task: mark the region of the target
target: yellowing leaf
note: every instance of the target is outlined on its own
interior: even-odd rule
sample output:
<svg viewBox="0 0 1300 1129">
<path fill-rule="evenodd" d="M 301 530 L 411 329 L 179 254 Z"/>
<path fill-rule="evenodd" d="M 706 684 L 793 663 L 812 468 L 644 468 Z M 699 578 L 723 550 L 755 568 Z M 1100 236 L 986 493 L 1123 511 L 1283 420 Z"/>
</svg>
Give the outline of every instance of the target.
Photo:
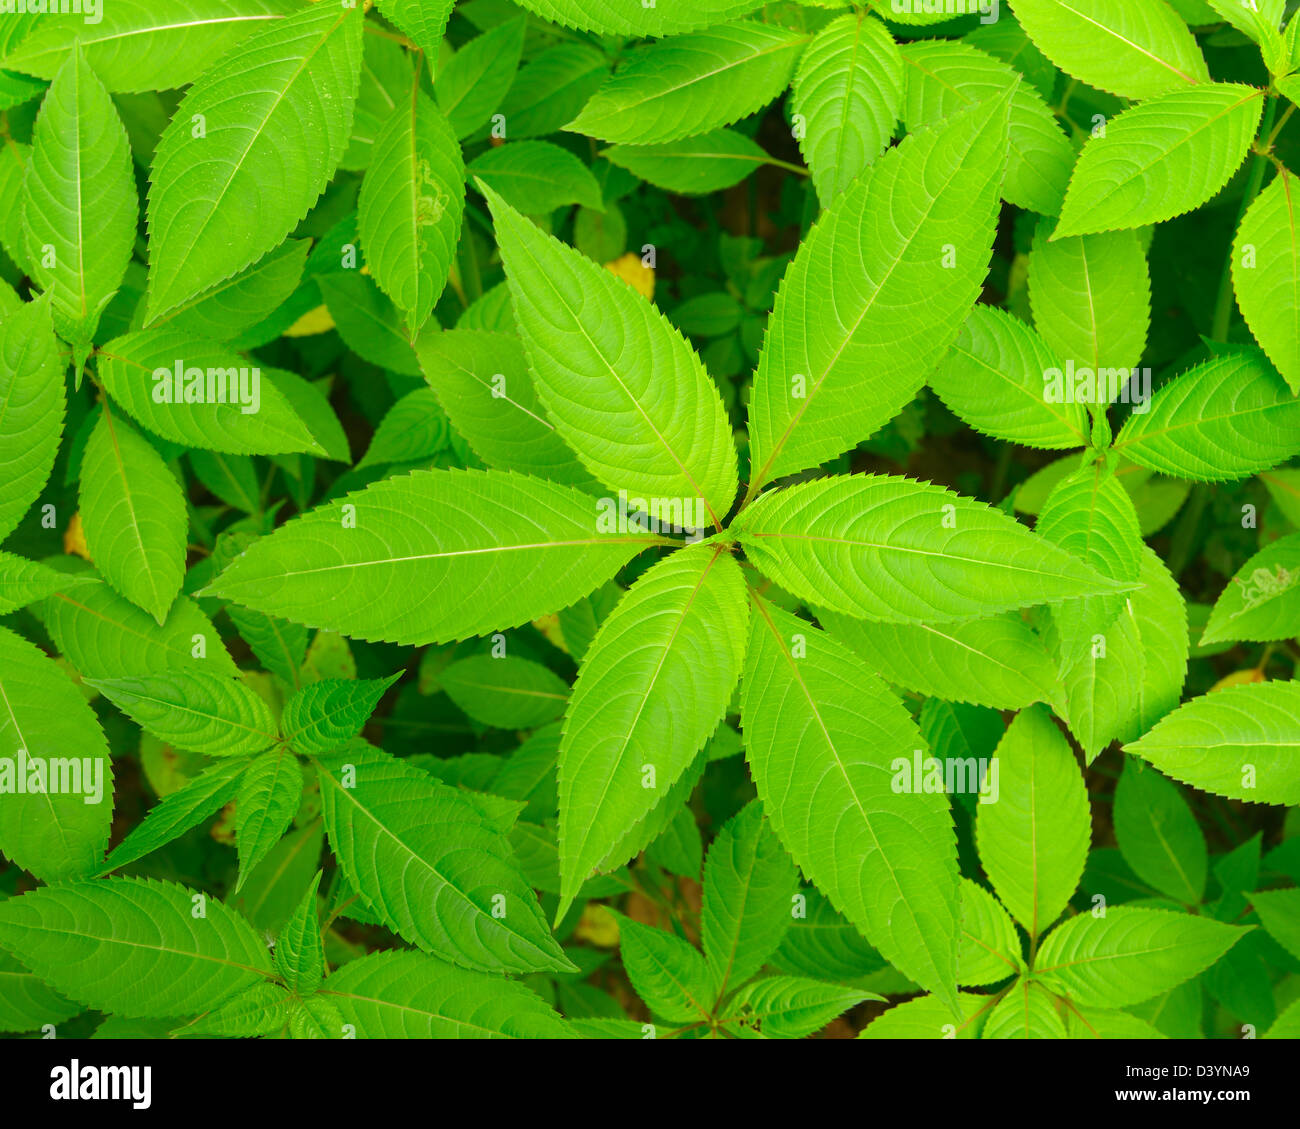
<svg viewBox="0 0 1300 1129">
<path fill-rule="evenodd" d="M 629 284 L 639 293 L 648 299 L 653 300 L 655 287 L 655 270 L 644 264 L 642 258 L 633 252 L 629 252 L 619 258 L 605 264 L 606 269 Z"/>
</svg>

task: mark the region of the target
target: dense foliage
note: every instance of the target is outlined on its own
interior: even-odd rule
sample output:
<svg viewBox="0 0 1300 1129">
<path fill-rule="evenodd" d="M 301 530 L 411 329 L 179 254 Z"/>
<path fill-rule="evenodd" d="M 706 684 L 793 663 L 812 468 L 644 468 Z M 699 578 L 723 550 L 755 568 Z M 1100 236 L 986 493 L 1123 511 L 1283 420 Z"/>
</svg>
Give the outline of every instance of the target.
<svg viewBox="0 0 1300 1129">
<path fill-rule="evenodd" d="M 9 5 L 0 27 L 0 887 L 0 1031 L 66 1036 L 1131 1038 L 1300 1036 L 1300 182 L 1300 19 L 1286 0 L 516 0 L 80 0 Z"/>
</svg>

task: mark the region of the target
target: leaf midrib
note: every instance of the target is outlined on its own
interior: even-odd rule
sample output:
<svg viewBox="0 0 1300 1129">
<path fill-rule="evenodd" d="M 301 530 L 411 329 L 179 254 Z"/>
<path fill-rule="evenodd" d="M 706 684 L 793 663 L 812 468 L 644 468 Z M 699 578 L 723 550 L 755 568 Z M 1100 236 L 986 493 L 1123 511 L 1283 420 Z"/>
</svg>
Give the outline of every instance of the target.
<svg viewBox="0 0 1300 1129">
<path fill-rule="evenodd" d="M 1064 0 L 1055 0 L 1060 7 L 1095 27 L 1121 44 L 1128 47 L 1192 85 L 1198 84 L 1201 80 L 1187 74 L 1141 45 L 1126 38 L 1117 31 L 1073 7 Z"/>
</svg>

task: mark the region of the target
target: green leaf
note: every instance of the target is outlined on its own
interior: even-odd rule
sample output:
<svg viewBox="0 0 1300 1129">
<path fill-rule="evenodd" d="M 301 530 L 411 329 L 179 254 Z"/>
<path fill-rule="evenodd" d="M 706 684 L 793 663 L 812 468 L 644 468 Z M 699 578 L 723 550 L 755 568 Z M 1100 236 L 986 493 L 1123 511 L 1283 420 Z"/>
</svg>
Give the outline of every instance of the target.
<svg viewBox="0 0 1300 1129">
<path fill-rule="evenodd" d="M 715 546 L 699 545 L 679 551 L 645 572 L 601 626 L 581 665 L 567 713 L 559 760 L 560 857 L 563 892 L 557 919 L 562 916 L 583 882 L 633 826 L 645 817 L 685 771 L 723 719 L 741 673 L 747 613 L 743 575 L 733 558 Z M 666 727 L 674 734 L 670 743 L 663 740 Z"/>
<path fill-rule="evenodd" d="M 322 934 L 317 909 L 317 892 L 321 876 L 319 871 L 305 893 L 301 902 L 277 936 L 274 952 L 275 965 L 290 990 L 299 995 L 313 993 L 320 987 L 325 971 L 325 958 L 322 943 Z"/>
<path fill-rule="evenodd" d="M 1204 895 L 1208 863 L 1208 853 L 1204 835 L 1187 803 L 1176 786 L 1153 770 L 1132 759 L 1127 759 L 1115 792 L 1113 818 L 1117 842 L 1125 860 L 1139 878 L 1164 894 L 1188 905 L 1199 905 Z"/>
<path fill-rule="evenodd" d="M 358 199 L 358 228 L 365 259 L 378 285 L 406 315 L 406 325 L 412 337 L 427 320 L 446 284 L 460 234 L 465 195 L 465 169 L 459 145 L 447 121 L 432 100 L 416 89 L 378 134 Z"/>
<path fill-rule="evenodd" d="M 109 342 L 96 354 L 100 379 L 111 398 L 151 433 L 185 446 L 234 454 L 326 453 L 324 446 L 315 438 L 278 385 L 257 366 L 222 345 L 193 338 L 183 330 L 172 327 L 129 334 Z"/>
<path fill-rule="evenodd" d="M 1244 843 L 1220 856 L 1215 860 L 1213 870 L 1223 896 L 1219 900 L 1214 916 L 1221 920 L 1231 920 L 1248 905 L 1246 896 L 1258 886 L 1261 863 L 1262 835 L 1258 832 Z"/>
<path fill-rule="evenodd" d="M 438 60 L 440 47 L 455 0 L 378 0 L 377 5 L 380 12 L 414 41 L 430 60 Z"/>
<path fill-rule="evenodd" d="M 31 158 L 31 146 L 15 140 L 11 137 L 6 137 L 0 143 L 0 188 L 6 199 L 21 199 L 22 186 L 26 168 Z M 23 223 L 23 207 L 13 207 L 0 214 L 0 243 L 13 260 L 26 271 L 32 270 L 26 259 L 26 235 Z M 5 73 L 0 70 L 0 78 Z"/>
<path fill-rule="evenodd" d="M 241 777 L 236 800 L 236 842 L 239 858 L 239 876 L 234 890 L 239 890 L 250 873 L 287 831 L 301 801 L 303 788 L 303 774 L 297 759 L 286 747 L 281 746 L 274 750 L 263 753 L 253 760 Z"/>
<path fill-rule="evenodd" d="M 741 698 L 747 757 L 767 817 L 799 867 L 899 971 L 940 996 L 954 1008 L 959 904 L 956 847 L 946 797 L 918 790 L 901 793 L 893 788 L 899 759 L 909 766 L 924 742 L 900 701 L 843 644 L 779 608 L 758 601 L 752 620 Z"/>
<path fill-rule="evenodd" d="M 953 1012 L 936 996 L 922 996 L 894 1006 L 873 1021 L 859 1033 L 859 1039 L 977 1039 L 991 1004 L 991 997 L 962 992 L 958 997 L 962 1019 L 960 1023 L 953 1023 Z"/>
<path fill-rule="evenodd" d="M 1144 549 L 1135 508 L 1127 491 L 1105 465 L 1087 464 L 1058 483 L 1044 503 L 1035 530 L 1107 578 L 1119 582 L 1138 581 Z M 1116 621 L 1128 596 L 1109 594 L 1066 602 L 1051 609 L 1055 647 L 1063 672 L 1069 674 L 1076 666 L 1096 657 L 1097 638 Z M 1084 741 L 1089 754 L 1097 752 Z"/>
<path fill-rule="evenodd" d="M 704 855 L 703 839 L 693 809 L 686 803 L 672 805 L 672 814 L 665 829 L 653 838 L 646 850 L 646 857 L 649 862 L 669 873 L 694 881 L 699 881 Z"/>
<path fill-rule="evenodd" d="M 853 925 L 833 908 L 828 900 L 812 887 L 806 887 L 790 901 L 793 924 L 770 963 L 777 970 L 788 975 L 819 979 L 840 983 L 853 983 L 884 968 L 884 961 Z"/>
<path fill-rule="evenodd" d="M 334 1003 L 359 1038 L 477 1038 L 564 1038 L 572 1034 L 564 1020 L 532 990 L 517 982 L 462 969 L 421 953 L 396 951 L 373 954 L 351 961 L 330 975 L 320 994 Z"/>
<path fill-rule="evenodd" d="M 1272 74 L 1284 74 L 1294 68 L 1286 59 L 1288 53 L 1280 29 L 1284 21 L 1286 0 L 1252 0 L 1248 4 L 1242 0 L 1205 0 L 1211 9 L 1260 46 L 1264 61 Z M 1295 30 L 1289 26 L 1288 30 L 1294 38 Z"/>
<path fill-rule="evenodd" d="M 1067 1037 L 1073 1039 L 1162 1039 L 1167 1037 L 1145 1020 L 1123 1011 L 1107 1009 L 1072 1006 L 1065 1013 Z"/>
<path fill-rule="evenodd" d="M 289 1001 L 289 1036 L 294 1039 L 330 1039 L 345 1038 L 348 1032 L 342 1014 L 330 999 L 319 995 Z"/>
<path fill-rule="evenodd" d="M 280 929 L 292 914 L 304 890 L 319 867 L 324 837 L 322 821 L 317 819 L 300 829 L 289 834 L 276 845 L 246 881 L 242 891 L 234 900 L 235 904 L 258 929 L 270 932 Z"/>
<path fill-rule="evenodd" d="M 1118 479 L 1101 464 L 1095 463 L 1082 467 L 1056 485 L 1041 510 L 1036 527 L 1037 532 L 1109 578 L 1119 581 L 1135 580 L 1138 576 L 1143 549 L 1136 513 L 1131 498 Z M 1058 609 L 1058 618 L 1067 609 Z"/>
<path fill-rule="evenodd" d="M 92 578 L 82 575 L 65 573 L 0 550 L 0 615 L 37 603 L 56 593 L 87 585 Z"/>
<path fill-rule="evenodd" d="M 231 621 L 263 667 L 281 678 L 290 686 L 297 687 L 300 682 L 300 669 L 306 656 L 309 633 L 304 626 L 234 606 L 226 608 Z"/>
<path fill-rule="evenodd" d="M 520 339 L 512 335 L 467 329 L 422 333 L 415 346 L 423 372 L 455 429 L 490 467 L 516 471 L 583 487 L 596 485 L 571 449 L 558 435 L 540 405 Z"/>
<path fill-rule="evenodd" d="M 292 521 L 255 544 L 209 586 L 208 593 L 269 614 L 361 638 L 419 645 L 468 637 L 517 626 L 565 607 L 597 588 L 643 549 L 662 542 L 646 533 L 604 534 L 597 531 L 595 499 L 570 487 L 500 471 L 423 471 L 380 482 Z M 425 524 L 437 514 L 437 525 Z"/>
<path fill-rule="evenodd" d="M 930 484 L 894 476 L 852 475 L 810 481 L 767 494 L 739 515 L 732 527 L 752 564 L 774 581 L 808 603 L 852 616 L 904 623 L 935 623 L 963 619 L 1082 595 L 1120 592 L 1126 586 L 1105 578 L 1047 540 L 1033 535 L 1001 511 Z"/>
<path fill-rule="evenodd" d="M 81 1012 L 81 1006 L 65 999 L 7 954 L 0 952 L 0 1032 L 22 1032 L 35 1031 L 48 1024 L 57 1025 Z"/>
<path fill-rule="evenodd" d="M 1075 151 L 1042 97 L 1009 65 L 969 44 L 940 40 L 927 40 L 903 45 L 901 52 L 906 74 L 906 94 L 900 114 L 910 131 L 940 122 L 962 108 L 1010 91 L 1009 157 L 1000 191 L 1009 202 L 1047 216 L 1059 213 L 1075 158 Z"/>
<path fill-rule="evenodd" d="M 1300 684 L 1289 682 L 1267 682 L 1225 688 L 1185 703 L 1138 740 L 1125 746 L 1125 750 L 1150 762 L 1166 774 L 1204 791 L 1253 802 L 1292 805 L 1300 804 Z"/>
<path fill-rule="evenodd" d="M 1243 1036 L 1248 1034 L 1247 1024 L 1266 1029 L 1277 1015 L 1270 970 L 1266 966 L 1265 953 L 1289 963 L 1289 958 L 1279 952 L 1267 933 L 1255 929 L 1206 972 L 1201 979 L 1208 997 L 1222 1005 L 1225 1012 L 1242 1020 L 1240 1031 Z"/>
<path fill-rule="evenodd" d="M 93 583 L 80 585 L 73 591 L 55 593 L 44 605 L 45 624 L 59 649 L 84 678 L 104 678 L 161 673 L 175 669 L 194 667 L 234 677 L 238 672 L 214 627 L 195 602 L 183 596 L 176 601 L 163 625 L 124 599 L 92 574 Z"/>
<path fill-rule="evenodd" d="M 799 884 L 798 872 L 778 839 L 764 819 L 760 803 L 753 801 L 725 824 L 711 844 L 704 865 L 704 888 L 700 932 L 702 945 L 716 988 L 714 1000 L 722 998 L 728 988 L 743 984 L 759 971 L 779 948 L 793 921 L 793 903 Z"/>
<path fill-rule="evenodd" d="M 750 982 L 739 991 L 726 1009 L 728 1021 L 757 1030 L 764 1038 L 800 1039 L 819 1031 L 852 1007 L 868 999 L 883 1001 L 883 997 L 859 989 L 831 984 L 816 980 L 782 976 L 771 976 Z"/>
<path fill-rule="evenodd" d="M 1070 746 L 1041 705 L 1018 713 L 999 745 L 988 773 L 998 772 L 996 800 L 979 805 L 975 831 L 980 860 L 998 896 L 1034 941 L 1060 916 L 1077 887 L 1088 855 L 1091 833 L 1088 799 L 1083 777 Z"/>
<path fill-rule="evenodd" d="M 961 878 L 961 926 L 957 981 L 961 986 L 978 986 L 999 983 L 1024 970 L 1020 941 L 1013 921 L 995 897 L 975 882 Z"/>
<path fill-rule="evenodd" d="M 710 1016 L 711 976 L 705 961 L 694 947 L 668 932 L 617 914 L 620 942 L 620 953 L 628 979 L 653 1016 L 674 1024 L 701 1023 Z"/>
<path fill-rule="evenodd" d="M 1225 588 L 1215 605 L 1200 641 L 1201 646 L 1226 641 L 1263 641 L 1285 640 L 1300 634 L 1300 532 L 1277 539 L 1253 556 L 1243 565 Z"/>
<path fill-rule="evenodd" d="M 761 0 L 693 0 L 688 4 L 676 3 L 639 7 L 616 0 L 521 0 L 520 6 L 552 23 L 605 35 L 639 37 L 657 37 L 681 34 L 748 14 L 761 6 Z"/>
<path fill-rule="evenodd" d="M 1093 1007 L 1127 1007 L 1177 986 L 1215 963 L 1248 929 L 1227 925 L 1200 916 L 1131 907 L 1109 907 L 1100 918 L 1088 912 L 1072 918 L 1048 935 L 1035 960 L 1034 976 L 1054 992 L 1068 996 L 1075 1004 Z"/>
<path fill-rule="evenodd" d="M 1283 463 L 1300 450 L 1300 402 L 1260 353 L 1252 350 L 1227 353 L 1194 367 L 1163 386 L 1151 400 L 1148 412 L 1131 414 L 1118 436 L 1114 448 L 1135 463 L 1177 478 L 1214 482 L 1241 479 Z"/>
<path fill-rule="evenodd" d="M 631 825 L 595 867 L 597 874 L 611 872 L 654 844 L 660 837 L 668 832 L 674 821 L 687 805 L 708 764 L 707 745 L 688 765 L 672 786 L 666 790 L 643 819 Z M 600 879 L 589 879 L 579 892 L 579 897 Z M 698 865 L 692 877 L 698 878 Z"/>
<path fill-rule="evenodd" d="M 1055 403 L 1046 396 L 1046 374 L 1062 365 L 1040 334 L 1013 315 L 996 307 L 979 305 L 962 328 L 950 352 L 929 377 L 931 386 L 944 402 L 967 425 L 993 437 L 1053 451 L 1087 445 L 1090 426 L 1086 406 L 1073 400 Z"/>
<path fill-rule="evenodd" d="M 287 402 L 294 412 L 307 427 L 312 437 L 323 451 L 326 458 L 347 463 L 352 461 L 348 439 L 338 418 L 319 382 L 313 383 L 294 373 L 277 369 L 267 369 L 264 375 Z"/>
<path fill-rule="evenodd" d="M 242 756 L 269 748 L 277 739 L 275 722 L 262 698 L 241 681 L 196 669 L 180 668 L 166 672 L 125 678 L 86 678 L 87 683 L 100 691 L 139 725 L 167 743 L 184 750 L 220 756 Z"/>
<path fill-rule="evenodd" d="M 797 139 L 823 206 L 829 206 L 886 149 L 893 135 L 903 100 L 904 80 L 902 57 L 889 32 L 879 20 L 860 12 L 837 17 L 820 30 L 801 56 L 793 85 L 791 108 L 802 127 Z"/>
<path fill-rule="evenodd" d="M 1129 381 L 1145 350 L 1150 320 L 1150 285 L 1146 259 L 1136 232 L 1127 231 L 1060 239 L 1051 238 L 1052 220 L 1043 219 L 1035 232 L 1028 270 L 1029 297 L 1035 325 L 1049 349 L 1069 367 L 1042 371 L 1044 399 L 1054 404 L 1080 402 L 1101 405 L 1110 404 L 1123 389 L 1133 396 Z"/>
<path fill-rule="evenodd" d="M 432 388 L 419 388 L 402 397 L 384 416 L 358 469 L 362 467 L 428 460 L 449 445 L 449 434 L 446 416 Z"/>
<path fill-rule="evenodd" d="M 1237 0 L 1195 0 L 1201 7 L 1208 8 L 1257 43 L 1270 34 L 1276 36 L 1285 18 L 1286 0 L 1252 0 L 1248 3 Z M 1185 5 L 1190 0 L 1181 0 Z"/>
<path fill-rule="evenodd" d="M 483 724 L 505 729 L 530 729 L 554 720 L 563 714 L 569 694 L 569 686 L 549 669 L 538 662 L 511 655 L 477 655 L 451 663 L 440 675 L 440 686 L 467 715 Z"/>
<path fill-rule="evenodd" d="M 777 26 L 753 21 L 740 21 L 688 35 L 667 39 L 632 53 L 612 77 L 606 80 L 567 129 L 613 143 L 658 144 L 706 133 L 749 116 L 780 95 L 788 87 L 799 55 L 809 38 Z"/>
<path fill-rule="evenodd" d="M 1264 92 L 1249 86 L 1227 83 L 1211 83 L 1175 90 L 1131 108 L 1108 123 L 1105 133 L 1088 141 L 1075 166 L 1054 238 L 1139 227 L 1169 220 L 1207 203 L 1226 185 L 1243 162 L 1255 136 L 1263 110 Z"/>
<path fill-rule="evenodd" d="M 1279 1016 L 1276 1021 L 1262 1037 L 1270 1039 L 1279 1038 L 1295 1039 L 1300 1036 L 1300 999 L 1297 999 L 1283 1012 Z"/>
<path fill-rule="evenodd" d="M 45 487 L 58 452 L 66 406 L 64 367 L 52 329 L 50 299 L 44 298 L 26 305 L 0 323 L 0 468 L 6 486 L 0 496 L 0 541 L 10 534 Z"/>
<path fill-rule="evenodd" d="M 269 1037 L 281 1036 L 287 1027 L 293 998 L 278 984 L 262 981 L 228 999 L 223 1003 L 172 1031 L 171 1037 L 242 1038 Z"/>
<path fill-rule="evenodd" d="M 491 786 L 494 794 L 527 803 L 521 818 L 541 822 L 558 811 L 556 769 L 562 727 L 557 723 L 540 728 L 515 749 L 494 777 Z"/>
<path fill-rule="evenodd" d="M 1038 984 L 1025 978 L 1016 983 L 1002 1000 L 992 1008 L 980 1036 L 984 1039 L 1067 1039 L 1066 1029 L 1054 998 Z"/>
<path fill-rule="evenodd" d="M 524 42 L 527 20 L 521 17 L 507 20 L 472 40 L 459 50 L 449 64 L 439 69 L 434 86 L 437 102 L 457 138 L 465 138 L 480 128 L 499 107 L 515 76 Z"/>
<path fill-rule="evenodd" d="M 346 270 L 319 275 L 317 284 L 338 332 L 348 348 L 370 363 L 405 375 L 419 375 L 419 367 L 408 338 L 402 315 L 394 304 L 378 287 L 371 276 L 356 271 Z"/>
<path fill-rule="evenodd" d="M 71 678 L 37 647 L 6 628 L 0 628 L 0 797 L 0 851 L 16 865 L 48 883 L 87 876 L 98 866 L 108 841 L 113 805 L 113 775 L 107 743 L 94 713 Z"/>
<path fill-rule="evenodd" d="M 0 108 L 8 109 L 22 104 L 38 96 L 47 87 L 44 82 L 10 69 L 0 69 Z M 30 17 L 35 13 L 28 13 L 26 17 L 20 17 L 7 21 L 0 29 L 0 58 L 7 68 L 10 58 L 22 44 L 23 40 L 44 21 L 35 21 Z"/>
<path fill-rule="evenodd" d="M 385 693 L 402 676 L 400 672 L 385 679 L 364 680 L 326 679 L 311 683 L 295 692 L 286 702 L 281 720 L 281 728 L 285 739 L 295 752 L 308 756 L 332 752 L 357 736 Z"/>
<path fill-rule="evenodd" d="M 326 4 L 302 9 L 241 41 L 190 87 L 157 145 L 152 168 L 149 204 L 150 257 L 148 315 L 152 320 L 254 263 L 288 236 L 313 205 L 337 167 L 349 140 L 360 74 L 363 11 Z"/>
<path fill-rule="evenodd" d="M 517 318 L 539 397 L 559 435 L 577 452 L 584 465 L 609 488 L 645 498 L 703 499 L 711 524 L 718 525 L 735 497 L 737 482 L 734 442 L 717 387 L 684 337 L 656 308 L 622 281 L 577 251 L 544 234 L 486 187 Z"/>
<path fill-rule="evenodd" d="M 1001 709 L 1018 709 L 1036 702 L 1052 700 L 1056 694 L 1056 665 L 1035 633 L 1018 613 L 937 626 L 882 623 L 829 613 L 818 615 L 822 624 L 863 658 L 871 669 L 896 686 L 951 701 L 969 702 Z"/>
<path fill-rule="evenodd" d="M 914 134 L 869 167 L 851 188 L 826 211 L 800 247 L 781 284 L 756 373 L 750 406 L 751 492 L 772 479 L 818 465 L 864 441 L 904 407 L 949 348 L 979 294 L 987 269 L 997 214 L 997 188 L 1005 157 L 1008 98 L 1005 94 L 954 115 L 942 127 Z M 872 395 L 862 395 L 861 374 L 871 372 Z"/>
<path fill-rule="evenodd" d="M 710 338 L 723 337 L 739 328 L 745 316 L 745 308 L 735 297 L 724 291 L 714 291 L 687 300 L 673 310 L 671 316 L 674 323 L 688 335 Z"/>
<path fill-rule="evenodd" d="M 43 101 L 33 132 L 33 145 L 23 184 L 23 214 L 27 251 L 37 284 L 53 296 L 54 323 L 60 334 L 82 351 L 88 351 L 102 311 L 121 284 L 134 247 L 138 210 L 130 149 L 125 130 L 110 97 L 88 63 L 74 50 L 59 70 Z"/>
<path fill-rule="evenodd" d="M 52 80 L 79 43 L 88 62 L 111 92 L 130 92 L 177 89 L 194 82 L 229 49 L 298 8 L 288 0 L 169 0 L 164 10 L 150 0 L 117 0 L 101 6 L 97 23 L 68 19 L 43 20 L 5 59 L 4 66 Z"/>
<path fill-rule="evenodd" d="M 214 814 L 235 798 L 241 776 L 248 767 L 248 761 L 240 757 L 217 762 L 177 790 L 162 798 L 113 850 L 98 872 L 101 876 L 119 869 L 173 841 Z"/>
<path fill-rule="evenodd" d="M 18 296 L 11 284 L 6 281 L 0 287 L 0 322 L 22 310 L 24 302 Z"/>
<path fill-rule="evenodd" d="M 1072 77 L 1124 98 L 1144 99 L 1193 83 L 1208 81 L 1209 75 L 1200 48 L 1184 21 L 1162 0 L 1013 0 L 1014 15 L 1036 46 L 1056 65 Z"/>
<path fill-rule="evenodd" d="M 600 186 L 586 165 L 571 153 L 557 145 L 545 141 L 534 140 L 514 142 L 486 150 L 471 162 L 467 171 L 472 178 L 479 178 L 516 209 L 529 215 L 543 215 L 570 204 L 577 204 L 600 211 L 604 210 Z"/>
<path fill-rule="evenodd" d="M 376 140 L 393 118 L 402 116 L 402 108 L 410 106 L 414 88 L 417 84 L 415 68 L 416 54 L 405 48 L 398 38 L 376 33 L 372 26 L 363 37 L 361 79 L 355 107 L 350 140 L 340 162 L 340 170 L 365 172 L 371 165 L 376 151 Z M 349 192 L 349 199 L 355 204 L 355 197 Z"/>
<path fill-rule="evenodd" d="M 1259 916 L 1265 930 L 1294 957 L 1300 958 L 1300 888 L 1288 888 L 1250 894 L 1250 901 Z"/>
<path fill-rule="evenodd" d="M 655 186 L 680 195 L 703 195 L 730 188 L 744 180 L 759 167 L 772 162 L 766 152 L 750 138 L 734 130 L 722 129 L 707 134 L 659 145 L 615 145 L 600 154 L 614 164 Z"/>
<path fill-rule="evenodd" d="M 1300 396 L 1300 221 L 1297 217 L 1297 195 L 1300 185 L 1293 173 L 1283 169 L 1247 210 L 1237 233 L 1232 260 L 1232 276 L 1238 304 L 1254 336 L 1295 393 Z"/>
<path fill-rule="evenodd" d="M 1000 712 L 988 708 L 930 698 L 922 706 L 917 718 L 918 726 L 934 757 L 940 760 L 972 757 L 991 756 L 1005 732 L 1005 725 Z"/>
<path fill-rule="evenodd" d="M 88 550 L 106 580 L 122 595 L 152 615 L 161 626 L 183 584 L 187 551 L 188 520 L 181 485 L 150 442 L 122 418 L 115 417 L 106 402 L 85 449 L 80 479 L 80 509 Z"/>
<path fill-rule="evenodd" d="M 609 62 L 602 51 L 586 43 L 562 43 L 538 52 L 517 76 L 500 107 L 510 139 L 534 138 L 558 132 L 575 117 L 609 73 Z"/>
<path fill-rule="evenodd" d="M 506 834 L 457 790 L 359 741 L 347 749 L 317 760 L 326 828 L 331 847 L 346 878 L 385 924 L 413 944 L 465 967 L 494 972 L 564 971 L 573 968 L 547 929 L 535 895 L 521 874 Z"/>
<path fill-rule="evenodd" d="M 127 1017 L 144 1018 L 182 1016 L 203 1011 L 272 974 L 270 955 L 252 927 L 219 901 L 176 884 L 138 877 L 71 882 L 21 895 L 0 903 L 0 943 L 46 982 L 69 997 L 94 1008 Z"/>
<path fill-rule="evenodd" d="M 1178 585 L 1156 553 L 1144 546 L 1138 579 L 1141 587 L 1127 598 L 1114 622 L 1080 645 L 1085 648 L 1068 669 L 1064 681 L 1067 721 L 1090 761 L 1113 740 L 1132 741 L 1178 705 L 1187 671 L 1189 645 L 1186 607 Z"/>
<path fill-rule="evenodd" d="M 223 502 L 250 515 L 262 513 L 262 490 L 256 466 L 250 456 L 228 455 L 208 451 L 190 450 L 187 456 L 195 478 L 210 492 Z"/>
</svg>

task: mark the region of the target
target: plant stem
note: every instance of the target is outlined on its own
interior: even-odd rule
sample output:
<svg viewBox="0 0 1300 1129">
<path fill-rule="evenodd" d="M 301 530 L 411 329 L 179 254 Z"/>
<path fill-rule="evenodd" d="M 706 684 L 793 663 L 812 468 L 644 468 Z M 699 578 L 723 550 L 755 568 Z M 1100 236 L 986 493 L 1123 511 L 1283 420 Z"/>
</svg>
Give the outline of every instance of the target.
<svg viewBox="0 0 1300 1129">
<path fill-rule="evenodd" d="M 1204 484 L 1197 484 L 1194 488 L 1173 535 L 1167 565 L 1172 576 L 1177 580 L 1187 566 L 1194 544 L 1195 536 L 1210 499 L 1210 488 Z"/>
<path fill-rule="evenodd" d="M 764 163 L 772 167 L 779 168 L 804 177 L 810 176 L 809 170 L 803 166 L 768 156 Z"/>
<path fill-rule="evenodd" d="M 1257 148 L 1247 184 L 1233 230 L 1234 236 L 1248 210 L 1260 191 L 1268 161 L 1267 153 L 1272 141 L 1274 123 L 1277 113 L 1278 95 L 1270 94 L 1267 101 L 1259 136 L 1267 138 L 1262 147 Z M 1232 261 L 1233 249 L 1231 245 L 1223 268 L 1210 335 L 1213 341 L 1225 342 L 1230 329 L 1234 302 L 1232 283 Z"/>
</svg>

